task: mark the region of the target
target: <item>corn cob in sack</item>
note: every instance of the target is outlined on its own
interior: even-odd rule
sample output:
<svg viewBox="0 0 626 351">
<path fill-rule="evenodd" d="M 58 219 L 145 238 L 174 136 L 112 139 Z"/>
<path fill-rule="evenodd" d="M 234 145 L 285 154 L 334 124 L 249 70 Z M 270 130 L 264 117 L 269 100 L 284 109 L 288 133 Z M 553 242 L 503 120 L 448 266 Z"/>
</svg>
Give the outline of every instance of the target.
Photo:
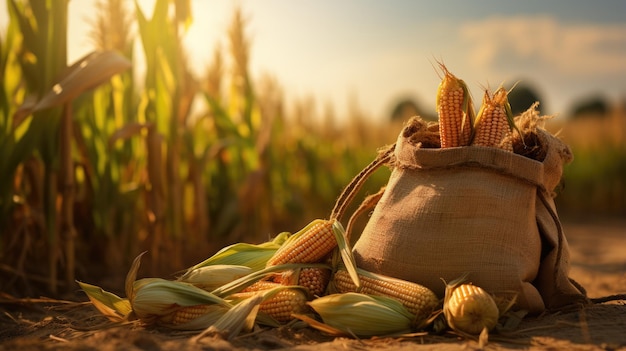
<svg viewBox="0 0 626 351">
<path fill-rule="evenodd" d="M 420 118 L 414 118 L 403 128 L 394 147 L 379 156 L 393 169 L 390 179 L 367 224 L 354 246 L 353 252 L 358 267 L 373 272 L 421 284 L 434 291 L 440 297 L 444 295 L 445 285 L 441 280 L 450 281 L 467 274 L 468 280 L 493 294 L 517 294 L 516 307 L 533 313 L 587 300 L 583 292 L 568 278 L 569 264 L 569 251 L 553 201 L 554 190 L 560 181 L 563 165 L 573 159 L 569 147 L 543 129 L 535 128 L 532 136 L 539 149 L 535 149 L 538 160 L 496 148 L 476 146 L 440 148 L 432 142 L 433 126 L 428 126 Z M 538 116 L 534 105 L 524 116 L 529 120 Z"/>
</svg>

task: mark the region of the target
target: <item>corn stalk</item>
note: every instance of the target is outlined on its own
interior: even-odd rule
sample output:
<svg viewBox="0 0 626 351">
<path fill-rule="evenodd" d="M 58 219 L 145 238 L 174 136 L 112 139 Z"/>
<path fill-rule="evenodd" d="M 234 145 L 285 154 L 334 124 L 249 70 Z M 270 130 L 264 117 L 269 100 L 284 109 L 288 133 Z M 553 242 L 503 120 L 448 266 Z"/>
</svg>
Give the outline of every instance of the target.
<svg viewBox="0 0 626 351">
<path fill-rule="evenodd" d="M 8 218 L 11 211 L 15 206 L 14 195 L 22 202 L 20 194 L 15 194 L 13 187 L 15 173 L 21 161 L 25 159 L 28 149 L 17 149 L 16 144 L 23 135 L 24 131 L 13 128 L 12 117 L 17 107 L 16 100 L 21 100 L 24 93 L 24 88 L 22 84 L 23 77 L 19 61 L 19 50 L 23 38 L 17 21 L 11 20 L 7 28 L 4 42 L 0 39 L 0 149 L 4 153 L 0 161 L 0 225 L 5 228 L 9 225 Z"/>
<path fill-rule="evenodd" d="M 33 97 L 24 101 L 28 104 L 44 95 L 47 90 L 53 87 L 53 81 L 66 67 L 67 0 L 56 1 L 53 7 L 51 1 L 35 0 L 27 2 L 10 0 L 9 5 L 10 20 L 17 23 L 23 38 L 18 54 L 21 69 L 26 85 L 26 93 Z M 57 289 L 57 265 L 59 258 L 59 243 L 56 210 L 57 183 L 59 163 L 58 157 L 59 149 L 59 127 L 61 116 L 61 108 L 57 107 L 51 109 L 35 111 L 32 116 L 36 123 L 31 121 L 24 135 L 17 143 L 15 149 L 29 156 L 35 150 L 44 163 L 43 197 L 42 203 L 49 250 L 49 289 L 54 293 Z M 14 129 L 21 124 L 20 118 L 14 118 L 13 123 Z"/>
<path fill-rule="evenodd" d="M 172 234 L 168 239 L 181 242 L 181 236 L 185 231 L 183 224 L 183 183 L 181 179 L 181 159 L 182 145 L 181 136 L 184 132 L 193 99 L 196 93 L 195 83 L 187 67 L 186 58 L 181 45 L 179 26 L 188 26 L 191 20 L 190 5 L 188 1 L 156 0 L 151 18 L 147 18 L 136 1 L 136 11 L 139 31 L 146 58 L 146 79 L 139 121 L 154 123 L 158 132 L 166 137 L 166 176 L 167 186 L 162 186 L 165 196 L 163 200 L 167 199 L 168 206 L 163 205 L 164 213 L 155 213 L 154 226 L 152 232 L 152 241 L 160 245 L 164 243 L 159 233 L 168 232 Z M 181 259 L 180 245 L 175 244 L 170 254 L 170 261 L 179 263 Z M 152 272 L 158 270 L 156 265 L 161 259 L 160 252 L 164 248 L 160 248 L 152 252 Z M 173 4 L 174 16 L 170 16 L 170 9 Z"/>
<path fill-rule="evenodd" d="M 50 290 L 56 294 L 56 267 L 58 258 L 57 253 L 60 249 L 65 253 L 66 263 L 65 279 L 68 287 L 74 282 L 75 258 L 75 244 L 76 232 L 74 226 L 74 217 L 73 213 L 75 185 L 74 180 L 74 163 L 72 153 L 73 128 L 72 109 L 72 101 L 85 91 L 93 88 L 108 80 L 112 76 L 128 68 L 131 64 L 118 54 L 111 52 L 89 54 L 68 68 L 59 81 L 52 83 L 52 88 L 33 104 L 25 104 L 15 113 L 14 120 L 19 124 L 23 117 L 31 114 L 38 118 L 36 114 L 62 106 L 63 112 L 58 132 L 61 144 L 59 150 L 60 170 L 63 181 L 61 195 L 60 226 L 53 229 L 50 255 L 51 261 Z M 55 244 L 60 239 L 65 245 L 65 249 L 57 248 Z M 50 195 L 57 199 L 56 186 L 52 189 L 55 193 Z M 53 212 L 53 218 L 56 218 L 56 212 Z M 52 176 L 57 176 L 55 171 Z M 54 207 L 50 211 L 56 211 Z"/>
</svg>

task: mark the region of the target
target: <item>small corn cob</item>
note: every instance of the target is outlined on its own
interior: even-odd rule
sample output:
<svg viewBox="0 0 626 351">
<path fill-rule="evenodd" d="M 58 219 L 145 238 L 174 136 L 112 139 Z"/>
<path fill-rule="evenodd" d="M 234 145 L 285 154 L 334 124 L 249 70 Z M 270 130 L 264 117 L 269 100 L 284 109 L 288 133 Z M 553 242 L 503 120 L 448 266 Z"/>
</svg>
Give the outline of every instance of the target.
<svg viewBox="0 0 626 351">
<path fill-rule="evenodd" d="M 267 314 L 280 323 L 285 323 L 293 319 L 292 314 L 297 313 L 303 313 L 308 310 L 306 293 L 303 290 L 295 288 L 285 288 L 263 302 L 259 306 L 259 311 Z M 239 297 L 243 297 L 283 286 L 281 284 L 267 281 L 260 281 L 244 289 L 241 293 L 235 294 Z"/>
<path fill-rule="evenodd" d="M 272 266 L 290 263 L 314 263 L 319 262 L 337 247 L 337 241 L 333 232 L 333 226 L 334 220 L 316 220 L 288 239 L 268 261 L 266 266 Z"/>
<path fill-rule="evenodd" d="M 357 269 L 362 286 L 359 292 L 366 294 L 389 297 L 395 299 L 404 305 L 410 312 L 416 316 L 414 324 L 417 328 L 422 327 L 439 304 L 439 300 L 435 294 L 430 289 L 418 284 Z M 338 292 L 343 293 L 358 291 L 357 290 L 346 270 L 339 269 L 335 274 L 333 278 L 334 285 Z"/>
<path fill-rule="evenodd" d="M 273 281 L 284 285 L 296 285 L 301 286 L 307 289 L 311 296 L 322 296 L 326 290 L 329 282 L 331 273 L 330 269 L 322 268 L 316 268 L 312 267 L 310 268 L 301 268 L 286 272 L 274 278 Z"/>
<path fill-rule="evenodd" d="M 482 105 L 477 116 L 474 127 L 475 133 L 472 143 L 474 145 L 500 148 L 507 151 L 513 152 L 513 147 L 511 142 L 511 138 L 506 138 L 514 127 L 514 123 L 510 105 L 507 96 L 507 91 L 502 87 L 496 90 L 492 97 L 487 90 L 484 96 Z"/>
<path fill-rule="evenodd" d="M 471 284 L 460 284 L 462 285 L 451 284 L 446 287 L 446 294 L 443 309 L 448 325 L 454 330 L 474 335 L 478 335 L 485 332 L 493 329 L 497 324 L 499 317 L 499 311 L 497 306 L 492 297 L 486 291 L 479 287 Z"/>
<path fill-rule="evenodd" d="M 328 284 L 330 280 L 330 270 L 321 268 L 302 268 L 298 276 L 298 281 L 297 285 L 307 288 L 310 293 L 314 296 L 322 296 L 325 292 Z"/>
<path fill-rule="evenodd" d="M 459 79 L 447 70 L 443 64 L 440 64 L 444 76 L 438 88 L 436 103 L 437 110 L 439 118 L 439 125 L 441 148 L 464 146 L 469 145 L 472 137 L 472 133 L 474 114 L 473 104 L 467 87 L 464 81 Z"/>
</svg>

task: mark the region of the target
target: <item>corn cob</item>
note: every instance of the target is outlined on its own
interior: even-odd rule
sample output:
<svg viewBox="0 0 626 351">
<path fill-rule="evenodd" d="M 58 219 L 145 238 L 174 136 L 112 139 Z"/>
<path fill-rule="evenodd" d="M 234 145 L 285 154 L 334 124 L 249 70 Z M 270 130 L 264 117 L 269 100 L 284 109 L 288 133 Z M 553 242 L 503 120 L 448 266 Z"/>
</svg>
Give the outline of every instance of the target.
<svg viewBox="0 0 626 351">
<path fill-rule="evenodd" d="M 191 330 L 204 329 L 216 321 L 232 307 L 228 302 L 210 293 L 187 283 L 165 280 L 158 278 L 145 278 L 134 282 L 133 287 L 134 291 L 133 298 L 130 302 L 136 316 L 146 324 L 158 324 L 169 328 Z"/>
<path fill-rule="evenodd" d="M 298 276 L 298 281 L 297 285 L 303 286 L 310 292 L 312 296 L 322 296 L 325 292 L 328 284 L 330 280 L 330 270 L 321 268 L 302 268 Z"/>
<path fill-rule="evenodd" d="M 415 326 L 420 327 L 425 323 L 439 304 L 439 300 L 431 290 L 423 286 L 418 284 L 357 269 L 358 274 L 362 285 L 359 292 L 378 296 L 383 296 L 395 299 L 404 305 L 408 311 L 416 316 L 414 323 Z M 334 285 L 338 292 L 343 293 L 358 291 L 348 274 L 345 270 L 339 269 L 335 274 L 333 278 Z"/>
<path fill-rule="evenodd" d="M 306 293 L 298 288 L 286 288 L 278 292 L 273 296 L 262 302 L 259 306 L 259 312 L 265 313 L 281 323 L 287 322 L 293 319 L 292 313 L 303 313 L 308 310 Z M 249 295 L 253 295 L 259 292 L 266 291 L 282 286 L 281 284 L 267 281 L 260 281 L 244 289 L 241 293 L 235 294 L 238 297 L 246 297 Z"/>
<path fill-rule="evenodd" d="M 302 268 L 289 271 L 275 277 L 272 281 L 285 285 L 296 285 L 301 286 L 307 289 L 311 296 L 322 296 L 326 290 L 329 282 L 331 273 L 329 268 L 316 268 L 312 267 L 310 268 Z"/>
<path fill-rule="evenodd" d="M 477 335 L 493 329 L 497 324 L 499 317 L 499 311 L 497 306 L 492 297 L 486 291 L 479 287 L 471 284 L 462 284 L 460 285 L 452 284 L 447 286 L 445 299 L 443 309 L 448 325 L 454 330 L 474 335 Z"/>
<path fill-rule="evenodd" d="M 439 125 L 441 148 L 464 146 L 469 145 L 472 137 L 472 133 L 474 114 L 473 104 L 467 87 L 464 81 L 459 79 L 447 70 L 443 64 L 440 64 L 444 76 L 438 88 L 436 104 L 439 120 Z"/>
<path fill-rule="evenodd" d="M 288 239 L 268 261 L 266 266 L 272 266 L 290 263 L 312 263 L 319 262 L 331 252 L 338 244 L 332 229 L 334 220 L 316 220 Z"/>
<path fill-rule="evenodd" d="M 351 293 L 332 294 L 314 300 L 308 303 L 321 317 L 324 323 L 317 323 L 313 319 L 309 324 L 315 328 L 336 335 L 364 336 L 366 337 L 408 333 L 411 332 L 412 321 L 415 317 L 398 301 L 388 297 L 349 292 Z M 299 319 L 308 320 L 298 316 Z"/>
<path fill-rule="evenodd" d="M 474 127 L 475 133 L 472 143 L 474 145 L 500 148 L 507 151 L 513 152 L 513 147 L 511 142 L 511 138 L 507 138 L 514 126 L 513 118 L 510 105 L 507 96 L 507 91 L 502 87 L 496 90 L 492 97 L 487 90 L 484 96 L 482 105 L 477 116 Z"/>
<path fill-rule="evenodd" d="M 135 316 L 143 322 L 149 324 L 156 324 L 174 329 L 187 330 L 196 330 L 205 329 L 217 323 L 218 327 L 228 328 L 228 331 L 234 335 L 244 328 L 248 328 L 257 315 L 255 306 L 260 303 L 262 298 L 255 297 L 235 306 L 218 296 L 188 283 L 177 281 L 171 281 L 158 278 L 147 278 L 136 280 L 136 275 L 140 265 L 141 254 L 134 260 L 126 279 L 126 292 L 129 297 L 128 301 Z M 109 301 L 117 312 L 125 305 L 123 300 L 114 299 Z M 113 294 L 105 294 L 104 297 L 109 297 Z"/>
</svg>

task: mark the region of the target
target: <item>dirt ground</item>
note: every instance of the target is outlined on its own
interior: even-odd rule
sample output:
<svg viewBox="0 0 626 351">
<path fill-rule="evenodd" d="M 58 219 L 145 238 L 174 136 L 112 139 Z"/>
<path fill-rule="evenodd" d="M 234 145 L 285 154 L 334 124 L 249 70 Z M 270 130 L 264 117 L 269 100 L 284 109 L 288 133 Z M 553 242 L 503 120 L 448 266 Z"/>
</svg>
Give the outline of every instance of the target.
<svg viewBox="0 0 626 351">
<path fill-rule="evenodd" d="M 0 295 L 0 350 L 156 350 L 299 350 L 303 351 L 334 350 L 442 350 L 446 351 L 478 349 L 478 343 L 452 334 L 434 335 L 417 335 L 398 338 L 379 338 L 360 340 L 345 338 L 333 338 L 301 325 L 279 328 L 258 330 L 228 341 L 212 335 L 193 342 L 192 338 L 198 333 L 180 332 L 142 327 L 137 324 L 119 325 L 111 324 L 88 304 L 74 301 L 30 302 Z M 592 305 L 579 309 L 524 319 L 514 333 L 505 335 L 491 333 L 486 349 L 497 350 L 626 350 L 626 301 L 621 301 Z M 572 266 L 570 276 L 586 288 L 590 298 L 626 293 L 626 220 L 611 220 L 581 223 L 565 222 L 565 232 L 570 245 Z"/>
</svg>

